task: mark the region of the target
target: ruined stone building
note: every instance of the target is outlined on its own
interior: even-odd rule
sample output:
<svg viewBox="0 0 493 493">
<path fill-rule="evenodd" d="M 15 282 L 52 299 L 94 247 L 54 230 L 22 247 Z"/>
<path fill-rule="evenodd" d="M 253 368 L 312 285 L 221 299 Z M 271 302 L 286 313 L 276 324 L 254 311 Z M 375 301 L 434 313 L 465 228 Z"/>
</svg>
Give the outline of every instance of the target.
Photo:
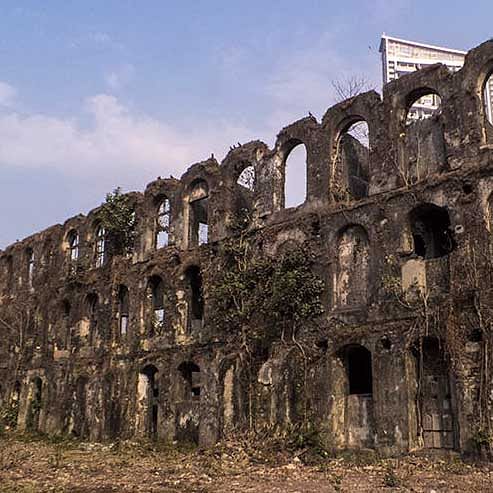
<svg viewBox="0 0 493 493">
<path fill-rule="evenodd" d="M 14 409 L 18 428 L 93 440 L 146 437 L 165 441 L 190 440 L 207 446 L 232 433 L 252 427 L 288 430 L 304 422 L 317 429 L 328 448 L 373 448 L 388 454 L 428 448 L 470 451 L 488 444 L 493 417 L 492 351 L 493 127 L 485 115 L 484 88 L 493 71 L 493 40 L 468 52 L 463 68 L 453 73 L 440 63 L 406 75 L 385 85 L 382 96 L 371 90 L 329 108 L 319 123 L 312 115 L 282 128 L 272 149 L 258 140 L 233 148 L 220 164 L 213 158 L 190 166 L 180 179 L 159 179 L 149 184 L 144 192 L 126 195 L 135 214 L 135 238 L 130 253 L 116 250 L 100 219 L 100 208 L 33 235 L 6 248 L 0 255 L 0 401 L 2 408 Z M 310 256 L 310 268 L 320 283 L 321 310 L 303 321 L 304 303 L 292 325 L 284 319 L 281 331 L 267 311 L 256 317 L 254 308 L 237 324 L 228 300 L 222 321 L 214 279 L 226 274 L 222 260 L 226 245 L 233 246 L 249 244 L 239 266 L 261 261 L 267 266 L 297 248 Z M 296 208 L 284 208 L 285 170 L 290 154 L 297 145 L 306 147 L 306 200 Z M 415 101 L 426 94 L 440 95 L 441 107 L 431 118 L 408 123 L 407 112 Z M 361 121 L 368 125 L 369 148 L 352 137 L 351 127 Z M 222 285 L 225 299 L 229 289 L 242 289 L 245 270 L 238 269 L 240 286 Z M 295 297 L 297 286 L 287 286 L 285 292 Z M 281 283 L 294 278 L 296 264 Z M 240 217 L 247 217 L 240 231 L 237 226 Z M 258 283 L 245 284 L 253 294 Z"/>
</svg>

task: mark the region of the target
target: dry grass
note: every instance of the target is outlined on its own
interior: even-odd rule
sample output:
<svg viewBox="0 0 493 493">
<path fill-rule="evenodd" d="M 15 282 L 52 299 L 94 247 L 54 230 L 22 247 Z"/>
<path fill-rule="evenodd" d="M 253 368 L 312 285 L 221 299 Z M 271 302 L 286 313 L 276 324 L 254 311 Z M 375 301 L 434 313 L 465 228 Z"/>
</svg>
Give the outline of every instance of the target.
<svg viewBox="0 0 493 493">
<path fill-rule="evenodd" d="M 9 436 L 0 441 L 0 492 L 32 493 L 51 492 L 61 493 L 116 492 L 224 493 L 243 492 L 295 493 L 350 492 L 448 492 L 493 492 L 493 469 L 490 465 L 467 464 L 456 458 L 446 459 L 409 456 L 401 459 L 379 459 L 372 454 L 349 454 L 328 458 L 311 456 L 307 449 L 296 452 L 284 450 L 280 441 L 265 441 L 262 447 L 245 435 L 207 450 L 132 442 L 98 444 Z"/>
</svg>

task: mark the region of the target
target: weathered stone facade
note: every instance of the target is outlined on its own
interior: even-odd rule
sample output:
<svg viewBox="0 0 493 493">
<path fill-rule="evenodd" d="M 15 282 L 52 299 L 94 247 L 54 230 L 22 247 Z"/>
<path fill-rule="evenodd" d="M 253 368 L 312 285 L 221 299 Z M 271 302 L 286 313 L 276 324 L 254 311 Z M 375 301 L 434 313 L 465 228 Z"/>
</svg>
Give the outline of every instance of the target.
<svg viewBox="0 0 493 493">
<path fill-rule="evenodd" d="M 144 193 L 130 193 L 138 230 L 132 255 L 114 255 L 98 221 L 98 208 L 11 245 L 1 253 L 0 404 L 18 408 L 18 427 L 50 433 L 65 433 L 93 440 L 150 436 L 164 440 L 193 440 L 206 446 L 239 428 L 269 426 L 288 427 L 306 418 L 317 427 L 329 448 L 373 447 L 387 454 L 422 448 L 449 448 L 470 452 L 491 429 L 493 394 L 491 362 L 492 325 L 493 127 L 485 117 L 481 91 L 493 68 L 493 40 L 469 52 L 463 69 L 454 74 L 438 64 L 385 85 L 382 97 L 372 90 L 329 108 L 320 123 L 311 115 L 282 129 L 272 150 L 259 140 L 232 149 L 220 164 L 214 158 L 192 165 L 180 179 L 159 179 L 149 184 Z M 240 209 L 250 213 L 249 237 L 261 254 L 273 258 L 296 243 L 315 253 L 314 269 L 324 282 L 323 313 L 315 322 L 316 329 L 273 340 L 252 359 L 246 358 L 234 335 L 210 323 L 205 264 L 210 268 L 220 244 L 236 234 L 232 225 Z M 307 200 L 298 208 L 284 209 L 285 163 L 293 147 L 306 145 Z M 406 125 L 407 111 L 416 99 L 431 92 L 441 96 L 441 111 L 431 119 Z M 345 132 L 357 121 L 368 122 L 369 152 Z M 237 183 L 239 175 L 251 166 L 255 176 L 253 190 Z M 306 411 L 302 418 L 298 401 L 302 400 Z M 267 320 L 258 330 L 270 331 Z"/>
</svg>

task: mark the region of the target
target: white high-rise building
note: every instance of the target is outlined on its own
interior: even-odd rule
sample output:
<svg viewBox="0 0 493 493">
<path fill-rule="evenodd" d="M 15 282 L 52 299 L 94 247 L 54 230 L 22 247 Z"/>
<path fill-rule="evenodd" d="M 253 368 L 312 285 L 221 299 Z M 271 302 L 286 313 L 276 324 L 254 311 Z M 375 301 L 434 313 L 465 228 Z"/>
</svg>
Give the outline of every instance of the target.
<svg viewBox="0 0 493 493">
<path fill-rule="evenodd" d="M 383 34 L 381 39 L 380 52 L 382 57 L 383 83 L 385 84 L 406 74 L 433 64 L 441 63 L 447 66 L 450 70 L 455 72 L 462 67 L 467 52 L 400 39 Z M 429 117 L 438 109 L 440 101 L 438 95 L 431 94 L 422 97 L 414 103 L 409 112 L 408 116 L 410 120 Z M 486 85 L 484 97 L 486 114 L 489 121 L 493 123 L 493 77 L 490 77 Z"/>
</svg>

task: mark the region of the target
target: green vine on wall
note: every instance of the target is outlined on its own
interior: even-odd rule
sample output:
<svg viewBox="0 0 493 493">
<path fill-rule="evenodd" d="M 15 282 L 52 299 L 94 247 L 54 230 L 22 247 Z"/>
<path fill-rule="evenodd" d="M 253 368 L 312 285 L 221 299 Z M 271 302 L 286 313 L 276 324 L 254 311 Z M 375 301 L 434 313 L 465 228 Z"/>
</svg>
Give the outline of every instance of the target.
<svg viewBox="0 0 493 493">
<path fill-rule="evenodd" d="M 244 345 L 252 342 L 278 338 L 287 330 L 296 332 L 301 325 L 321 315 L 323 311 L 321 297 L 324 288 L 323 282 L 313 271 L 314 257 L 307 245 L 293 247 L 274 258 L 270 258 L 248 239 L 245 233 L 225 241 L 210 263 L 207 276 L 208 284 L 207 290 L 208 294 L 209 317 L 214 325 L 228 331 L 242 334 Z"/>
</svg>

